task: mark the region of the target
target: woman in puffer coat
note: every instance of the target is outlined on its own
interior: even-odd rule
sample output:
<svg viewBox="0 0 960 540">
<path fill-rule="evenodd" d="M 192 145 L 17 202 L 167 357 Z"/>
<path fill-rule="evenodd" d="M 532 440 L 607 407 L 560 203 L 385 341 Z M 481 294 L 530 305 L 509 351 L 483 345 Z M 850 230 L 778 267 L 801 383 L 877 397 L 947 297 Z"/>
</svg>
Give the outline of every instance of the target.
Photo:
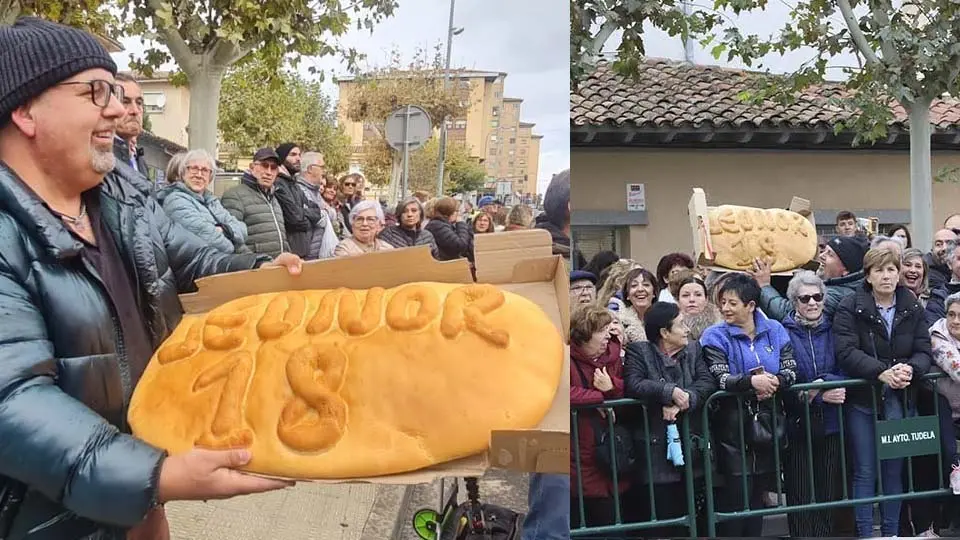
<svg viewBox="0 0 960 540">
<path fill-rule="evenodd" d="M 870 249 L 864 257 L 865 282 L 861 289 L 842 300 L 835 313 L 833 326 L 837 362 L 848 376 L 881 382 L 876 386 L 848 388 L 846 395 L 845 416 L 846 438 L 853 465 L 852 498 L 869 498 L 876 495 L 877 474 L 881 475 L 883 495 L 901 494 L 904 489 L 903 472 L 905 459 L 882 460 L 877 471 L 875 425 L 878 417 L 884 420 L 902 419 L 913 414 L 912 407 L 903 390 L 916 382 L 929 371 L 931 364 L 931 343 L 923 309 L 912 292 L 899 283 L 901 264 L 900 255 L 888 249 Z M 881 535 L 886 536 L 898 535 L 901 500 L 879 502 L 881 513 Z M 874 522 L 873 503 L 855 507 L 857 533 L 862 537 L 872 536 Z"/>
<path fill-rule="evenodd" d="M 604 401 L 623 397 L 623 385 L 620 341 L 611 335 L 614 319 L 610 312 L 597 306 L 587 304 L 572 311 L 570 326 L 570 402 L 571 406 L 600 404 Z M 570 451 L 570 501 L 571 530 L 582 527 L 594 527 L 614 524 L 615 506 L 613 481 L 610 474 L 597 463 L 597 441 L 594 426 L 602 429 L 608 426 L 607 415 L 609 411 L 596 408 L 578 409 L 577 426 L 580 470 L 577 470 L 577 453 Z M 637 521 L 630 516 L 637 511 L 636 498 L 626 494 L 630 486 L 628 475 L 621 474 L 617 481 L 622 522 Z M 579 483 L 582 483 L 584 519 L 581 520 L 579 500 Z"/>
<path fill-rule="evenodd" d="M 211 246 L 224 253 L 244 253 L 249 251 L 245 244 L 247 237 L 247 226 L 229 214 L 215 195 L 207 190 L 216 167 L 213 159 L 205 150 L 197 149 L 189 152 L 183 157 L 179 167 L 179 180 L 160 189 L 157 193 L 156 198 L 170 218 Z"/>
<path fill-rule="evenodd" d="M 411 247 L 424 245 L 429 247 L 434 258 L 439 258 L 439 253 L 433 234 L 422 228 L 424 217 L 424 210 L 422 205 L 416 197 L 408 197 L 399 203 L 395 212 L 399 223 L 387 227 L 379 233 L 379 239 L 397 248 Z"/>
<path fill-rule="evenodd" d="M 672 423 L 682 433 L 677 421 L 685 416 L 690 425 L 691 435 L 699 440 L 702 421 L 702 407 L 717 385 L 705 362 L 700 344 L 688 338 L 689 331 L 677 304 L 657 301 L 644 315 L 644 325 L 649 341 L 640 341 L 629 344 L 626 351 L 624 371 L 625 396 L 645 402 L 648 432 L 644 431 L 643 421 L 636 427 L 634 440 L 647 442 L 640 447 L 649 452 L 651 467 L 648 472 L 644 458 L 639 454 L 639 482 L 635 489 L 640 498 L 645 499 L 638 506 L 646 521 L 652 518 L 647 484 L 652 484 L 658 519 L 670 519 L 680 517 L 687 513 L 684 467 L 675 465 L 666 458 L 668 445 L 667 430 Z M 686 527 L 675 526 L 644 530 L 645 537 L 686 537 Z M 698 445 L 689 449 L 696 477 L 703 477 L 702 446 Z"/>
<path fill-rule="evenodd" d="M 437 245 L 439 254 L 438 260 L 444 261 L 453 260 L 466 256 L 470 246 L 471 235 L 469 226 L 459 219 L 459 203 L 451 197 L 444 197 L 436 202 L 434 209 L 437 219 L 432 219 L 427 223 L 426 228 L 433 236 Z"/>
<path fill-rule="evenodd" d="M 790 505 L 806 504 L 814 494 L 817 502 L 838 501 L 842 495 L 842 482 L 839 426 L 840 418 L 839 406 L 845 401 L 846 389 L 837 388 L 792 395 L 786 402 L 788 417 L 788 437 L 790 442 L 785 457 L 784 471 L 787 499 Z M 790 281 L 786 293 L 794 309 L 781 322 L 790 336 L 797 365 L 797 383 L 838 381 L 846 379 L 836 363 L 832 322 L 825 313 L 826 288 L 822 279 L 812 272 L 804 270 L 796 274 Z M 792 513 L 788 515 L 789 529 L 792 537 L 813 537 L 844 536 L 834 525 L 834 514 L 840 512 L 847 513 L 852 524 L 852 512 L 849 508 Z M 806 410 L 809 406 L 809 425 L 808 430 Z M 810 406 L 803 403 L 805 397 Z M 809 476 L 812 465 L 813 477 Z"/>
</svg>

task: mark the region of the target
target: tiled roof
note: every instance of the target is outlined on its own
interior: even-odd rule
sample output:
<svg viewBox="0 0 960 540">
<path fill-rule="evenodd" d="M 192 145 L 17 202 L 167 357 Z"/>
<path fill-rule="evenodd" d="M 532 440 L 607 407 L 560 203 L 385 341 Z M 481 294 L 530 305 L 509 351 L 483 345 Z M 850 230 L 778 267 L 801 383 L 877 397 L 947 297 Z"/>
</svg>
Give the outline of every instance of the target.
<svg viewBox="0 0 960 540">
<path fill-rule="evenodd" d="M 736 69 L 680 63 L 672 61 L 650 59 L 641 64 L 639 77 L 635 81 L 614 73 L 609 64 L 604 63 L 571 94 L 571 126 L 597 126 L 653 128 L 737 129 L 750 128 L 778 128 L 801 129 L 832 128 L 837 122 L 851 119 L 851 111 L 829 103 L 829 98 L 840 96 L 844 89 L 839 84 L 831 83 L 806 90 L 793 104 L 783 105 L 770 101 L 757 105 L 743 103 L 738 97 L 739 93 L 750 88 L 752 80 L 765 74 Z M 960 101 L 949 98 L 935 101 L 931 108 L 931 121 L 935 130 L 952 130 L 960 127 Z M 906 129 L 908 121 L 906 112 L 899 105 L 895 105 L 893 127 Z"/>
</svg>

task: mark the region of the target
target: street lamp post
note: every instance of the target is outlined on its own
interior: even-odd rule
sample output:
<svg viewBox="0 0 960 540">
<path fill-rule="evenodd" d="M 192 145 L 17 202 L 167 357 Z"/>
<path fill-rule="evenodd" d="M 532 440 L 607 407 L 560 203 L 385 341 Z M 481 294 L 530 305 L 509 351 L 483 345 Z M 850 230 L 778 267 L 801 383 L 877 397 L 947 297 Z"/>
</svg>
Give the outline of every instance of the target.
<svg viewBox="0 0 960 540">
<path fill-rule="evenodd" d="M 448 35 L 445 64 L 444 81 L 444 92 L 449 88 L 452 42 L 453 36 L 460 34 L 464 30 L 461 28 L 455 28 L 453 24 L 454 20 L 454 16 L 455 0 L 451 0 L 448 28 Z M 440 133 L 438 157 L 438 166 L 437 197 L 443 197 L 443 186 L 444 166 L 447 136 L 447 117 L 444 117 L 441 124 Z"/>
</svg>

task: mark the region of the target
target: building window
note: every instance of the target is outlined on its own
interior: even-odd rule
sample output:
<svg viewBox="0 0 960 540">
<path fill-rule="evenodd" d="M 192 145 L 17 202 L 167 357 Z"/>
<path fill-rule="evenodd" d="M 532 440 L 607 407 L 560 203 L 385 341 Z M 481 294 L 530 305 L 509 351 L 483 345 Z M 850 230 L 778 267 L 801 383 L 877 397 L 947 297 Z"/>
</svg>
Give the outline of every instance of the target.
<svg viewBox="0 0 960 540">
<path fill-rule="evenodd" d="M 509 139 L 509 143 L 511 144 L 515 144 L 516 140 L 516 138 L 513 138 L 513 137 Z"/>
<path fill-rule="evenodd" d="M 492 116 L 497 117 L 499 114 L 499 107 L 493 107 L 492 110 Z"/>
<path fill-rule="evenodd" d="M 494 146 L 493 145 L 490 149 L 490 155 L 496 155 L 497 153 L 497 148 Z"/>
<path fill-rule="evenodd" d="M 514 166 L 514 161 L 508 161 L 508 167 L 513 168 Z"/>
<path fill-rule="evenodd" d="M 493 120 L 491 120 L 490 124 L 492 128 L 496 128 L 499 127 L 499 121 L 495 119 Z"/>
<path fill-rule="evenodd" d="M 460 129 L 465 129 L 467 124 L 466 120 L 458 120 L 456 121 L 455 122 L 455 128 Z"/>
<path fill-rule="evenodd" d="M 621 232 L 618 228 L 610 227 L 588 226 L 574 226 L 572 229 L 573 245 L 570 247 L 581 252 L 586 260 L 590 260 L 595 255 L 599 252 L 607 250 L 622 253 L 619 248 Z"/>
<path fill-rule="evenodd" d="M 496 136 L 495 134 L 490 136 L 490 140 L 493 142 L 497 142 L 497 134 Z"/>
<path fill-rule="evenodd" d="M 161 92 L 143 92 L 144 110 L 147 113 L 163 113 L 165 106 L 165 95 Z"/>
<path fill-rule="evenodd" d="M 515 150 L 510 150 L 509 153 L 510 156 L 513 156 L 515 152 L 513 151 Z"/>
</svg>

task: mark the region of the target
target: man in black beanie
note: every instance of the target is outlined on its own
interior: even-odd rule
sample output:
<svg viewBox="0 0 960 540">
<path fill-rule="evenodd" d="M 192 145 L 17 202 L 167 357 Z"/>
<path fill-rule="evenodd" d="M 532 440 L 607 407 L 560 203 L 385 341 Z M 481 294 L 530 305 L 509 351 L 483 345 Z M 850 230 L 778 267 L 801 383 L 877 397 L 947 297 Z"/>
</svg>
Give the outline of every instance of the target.
<svg viewBox="0 0 960 540">
<path fill-rule="evenodd" d="M 840 235 L 829 242 L 820 253 L 819 260 L 821 265 L 818 273 L 823 280 L 826 288 L 824 315 L 831 319 L 842 299 L 859 289 L 864 282 L 863 259 L 869 247 L 866 239 L 860 236 L 845 237 Z M 783 297 L 771 284 L 770 264 L 757 260 L 753 274 L 762 288 L 760 306 L 764 314 L 781 323 L 794 308 L 788 299 Z"/>
<path fill-rule="evenodd" d="M 316 229 L 325 226 L 325 214 L 318 206 L 308 199 L 297 184 L 300 169 L 301 157 L 300 148 L 294 143 L 283 143 L 277 147 L 276 151 L 282 164 L 275 185 L 275 195 L 280 205 L 284 219 L 284 224 L 291 251 L 304 259 L 308 258 L 310 251 L 310 244 Z"/>
<path fill-rule="evenodd" d="M 15 540 L 165 538 L 168 533 L 162 504 L 172 500 L 209 499 L 283 488 L 287 483 L 244 475 L 232 470 L 250 461 L 248 450 L 195 450 L 173 456 L 132 436 L 126 421 L 129 400 L 149 359 L 180 321 L 183 310 L 176 295 L 202 276 L 280 264 L 298 274 L 301 259 L 286 253 L 274 260 L 253 254 L 222 255 L 171 221 L 156 201 L 137 190 L 128 180 L 137 173 L 115 159 L 113 145 L 118 120 L 124 116 L 122 87 L 115 83 L 116 65 L 96 39 L 85 32 L 27 16 L 11 26 L 0 26 L 0 387 L 0 539 Z"/>
</svg>

